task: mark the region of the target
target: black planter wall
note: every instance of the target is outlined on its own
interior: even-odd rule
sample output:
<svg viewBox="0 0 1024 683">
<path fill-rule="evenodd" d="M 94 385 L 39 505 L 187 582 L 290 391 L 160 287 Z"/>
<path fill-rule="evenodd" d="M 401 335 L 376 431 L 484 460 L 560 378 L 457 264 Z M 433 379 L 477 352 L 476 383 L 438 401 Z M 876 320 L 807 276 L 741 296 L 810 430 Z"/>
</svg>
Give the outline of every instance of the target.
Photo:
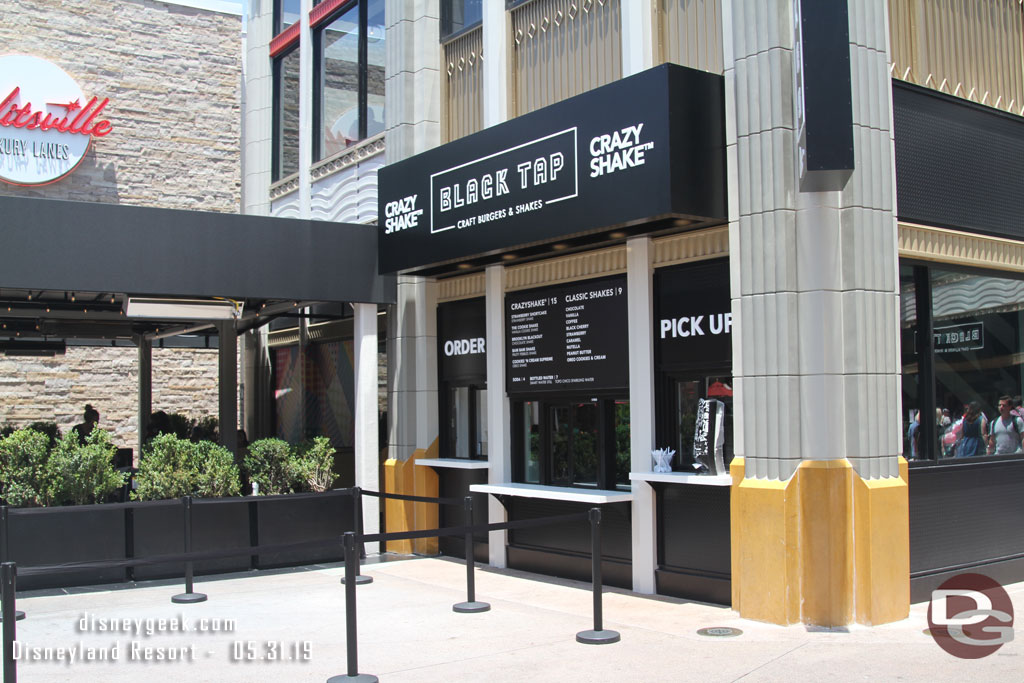
<svg viewBox="0 0 1024 683">
<path fill-rule="evenodd" d="M 198 575 L 247 570 L 251 568 L 295 566 L 343 559 L 340 543 L 318 548 L 299 549 L 255 555 L 247 550 L 259 546 L 333 540 L 355 529 L 353 498 L 348 492 L 339 490 L 323 494 L 206 500 L 195 499 L 192 508 L 192 550 L 196 552 L 239 549 L 239 556 L 195 562 L 194 573 Z M 6 544 L 6 559 L 17 563 L 20 569 L 84 562 L 100 562 L 178 554 L 184 550 L 184 513 L 181 501 L 155 501 L 118 505 L 96 505 L 8 510 L 7 538 L 0 538 L 0 549 Z M 184 563 L 160 563 L 121 568 L 80 569 L 35 575 L 28 571 L 19 572 L 18 589 L 27 590 L 121 582 L 130 580 L 183 577 Z"/>
</svg>

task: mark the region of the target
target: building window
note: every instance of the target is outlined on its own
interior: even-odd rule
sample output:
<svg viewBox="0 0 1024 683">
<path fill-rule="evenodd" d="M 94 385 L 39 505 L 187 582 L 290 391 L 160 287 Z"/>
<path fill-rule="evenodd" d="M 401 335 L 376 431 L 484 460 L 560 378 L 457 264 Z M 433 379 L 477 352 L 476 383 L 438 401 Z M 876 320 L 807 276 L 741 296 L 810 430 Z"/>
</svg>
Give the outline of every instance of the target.
<svg viewBox="0 0 1024 683">
<path fill-rule="evenodd" d="M 482 0 L 441 0 L 440 37 L 442 42 L 482 22 Z"/>
<path fill-rule="evenodd" d="M 346 4 L 314 29 L 314 49 L 317 76 L 314 91 L 314 108 L 316 119 L 314 126 L 314 159 L 319 160 L 340 152 L 356 142 L 384 131 L 385 45 L 384 0 L 365 0 Z"/>
<path fill-rule="evenodd" d="M 1020 397 L 1024 392 L 1024 281 L 972 271 L 926 266 L 902 266 L 901 271 L 901 347 L 903 382 L 904 453 L 908 459 L 928 460 L 1020 454 L 1021 425 L 1000 413 L 1000 397 L 1009 397 L 1013 415 L 1024 415 Z M 992 429 L 1001 420 L 1009 430 L 998 428 L 994 439 Z"/>
<path fill-rule="evenodd" d="M 612 490 L 629 488 L 630 450 L 629 403 L 625 397 L 581 398 L 568 397 L 518 401 L 513 404 L 514 424 L 519 426 L 513 430 L 514 477 L 517 481 L 556 486 L 568 486 Z"/>
<path fill-rule="evenodd" d="M 274 0 L 274 35 L 279 34 L 291 26 L 299 21 L 301 8 L 301 0 Z"/>
<path fill-rule="evenodd" d="M 299 96 L 300 52 L 296 46 L 274 60 L 273 66 L 274 88 L 274 108 L 272 178 L 276 181 L 298 172 L 299 130 Z"/>
</svg>

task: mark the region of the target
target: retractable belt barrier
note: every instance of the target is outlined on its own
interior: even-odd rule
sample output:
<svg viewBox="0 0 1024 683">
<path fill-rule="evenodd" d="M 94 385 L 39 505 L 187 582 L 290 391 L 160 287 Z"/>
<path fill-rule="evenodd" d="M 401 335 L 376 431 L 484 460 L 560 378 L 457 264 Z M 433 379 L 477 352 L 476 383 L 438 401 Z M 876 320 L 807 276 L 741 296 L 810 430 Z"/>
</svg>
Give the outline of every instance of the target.
<svg viewBox="0 0 1024 683">
<path fill-rule="evenodd" d="M 228 558 L 237 556 L 336 546 L 340 541 L 345 550 L 345 579 L 348 671 L 346 675 L 333 677 L 328 681 L 377 681 L 375 676 L 358 673 L 357 629 L 355 589 L 358 582 L 359 553 L 357 546 L 366 542 L 382 542 L 444 536 L 464 536 L 466 540 L 467 601 L 453 606 L 454 611 L 464 613 L 488 611 L 490 605 L 475 601 L 473 545 L 473 533 L 529 528 L 589 518 L 591 524 L 592 546 L 591 551 L 594 629 L 577 633 L 576 638 L 580 643 L 599 644 L 618 642 L 621 638 L 617 632 L 603 629 L 602 596 L 600 508 L 593 508 L 585 512 L 488 524 L 469 524 L 425 530 L 368 534 L 350 530 L 340 537 L 283 544 L 273 544 L 207 551 L 191 551 L 191 508 L 193 504 L 213 504 L 226 501 L 195 501 L 188 496 L 180 501 L 167 501 L 166 504 L 184 504 L 186 552 L 120 560 L 88 561 L 24 567 L 19 571 L 14 561 L 0 563 L 0 615 L 3 627 L 4 682 L 16 682 L 16 663 L 13 657 L 15 630 L 16 575 L 35 576 L 88 569 L 107 569 L 181 562 L 186 566 L 186 593 L 172 598 L 174 602 L 188 603 L 206 600 L 205 594 L 192 593 L 192 562 Z M 354 503 L 363 494 L 381 497 L 444 504 L 463 504 L 467 520 L 472 520 L 472 499 L 433 498 L 366 491 L 355 488 L 335 490 L 335 495 L 354 495 Z M 37 514 L 37 508 L 10 512 Z M 111 504 L 111 507 L 130 507 L 138 503 Z M 361 511 L 357 511 L 356 526 L 361 529 Z M 249 503 L 259 498 L 245 498 Z M 305 494 L 309 496 L 321 496 L 325 494 Z"/>
</svg>

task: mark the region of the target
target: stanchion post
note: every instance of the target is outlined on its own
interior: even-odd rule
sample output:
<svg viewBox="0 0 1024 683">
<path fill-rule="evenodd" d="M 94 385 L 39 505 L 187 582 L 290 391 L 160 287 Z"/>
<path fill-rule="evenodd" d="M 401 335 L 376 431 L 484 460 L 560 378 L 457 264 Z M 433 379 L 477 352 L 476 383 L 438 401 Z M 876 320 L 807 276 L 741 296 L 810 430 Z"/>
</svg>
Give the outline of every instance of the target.
<svg viewBox="0 0 1024 683">
<path fill-rule="evenodd" d="M 0 566 L 0 597 L 2 601 L 3 631 L 3 682 L 8 683 L 16 683 L 17 677 L 17 666 L 14 657 L 14 646 L 16 635 L 15 601 L 16 589 L 16 563 L 4 561 Z"/>
<path fill-rule="evenodd" d="M 0 563 L 5 563 L 10 560 L 9 551 L 9 508 L 6 504 L 0 507 L 0 533 L 2 533 L 2 539 L 0 539 Z M 25 613 L 19 610 L 15 610 L 15 619 L 20 620 L 25 618 Z M 6 612 L 0 609 L 0 624 L 5 617 Z"/>
<path fill-rule="evenodd" d="M 202 602 L 207 600 L 207 594 L 193 592 L 193 560 L 187 560 L 185 564 L 185 592 L 172 596 L 171 602 L 181 604 L 189 604 Z M 186 496 L 182 498 L 184 517 L 184 551 L 187 555 L 192 552 L 192 496 Z"/>
<path fill-rule="evenodd" d="M 359 563 L 354 532 L 346 532 L 343 539 L 345 556 L 345 571 L 346 637 L 347 659 L 347 674 L 330 677 L 327 683 L 341 683 L 345 681 L 360 683 L 377 683 L 378 678 L 372 675 L 358 673 L 357 619 L 356 606 L 356 573 Z"/>
<path fill-rule="evenodd" d="M 467 576 L 467 601 L 453 605 L 453 611 L 460 613 L 476 613 L 488 611 L 490 607 L 489 603 L 475 601 L 475 580 L 474 541 L 472 529 L 473 521 L 473 506 L 472 497 L 467 495 L 464 499 L 464 524 L 466 528 L 465 539 L 465 556 Z"/>
<path fill-rule="evenodd" d="M 602 594 L 603 590 L 601 560 L 602 554 L 601 521 L 601 509 L 594 507 L 589 512 L 589 518 L 591 526 L 593 610 L 593 616 L 594 626 L 593 630 L 581 631 L 575 636 L 578 642 L 586 644 L 608 644 L 620 641 L 620 634 L 612 630 L 604 630 L 603 625 Z"/>
<path fill-rule="evenodd" d="M 353 507 L 353 522 L 355 529 L 355 533 L 358 534 L 358 558 L 365 558 L 364 544 L 362 540 L 363 536 L 362 519 L 362 490 L 359 486 L 351 488 Z M 363 575 L 358 571 L 359 565 L 357 561 L 357 573 L 355 577 L 355 581 L 356 585 L 368 584 L 373 582 L 373 578 L 367 575 Z M 341 583 L 345 584 L 348 579 L 347 574 L 341 578 Z"/>
</svg>

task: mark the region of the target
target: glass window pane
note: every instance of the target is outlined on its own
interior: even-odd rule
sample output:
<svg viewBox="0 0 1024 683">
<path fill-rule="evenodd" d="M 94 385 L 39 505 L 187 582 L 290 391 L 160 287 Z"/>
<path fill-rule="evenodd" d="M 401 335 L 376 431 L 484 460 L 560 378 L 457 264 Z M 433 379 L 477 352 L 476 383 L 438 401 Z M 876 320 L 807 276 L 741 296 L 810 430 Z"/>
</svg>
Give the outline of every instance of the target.
<svg viewBox="0 0 1024 683">
<path fill-rule="evenodd" d="M 1011 431 L 1020 426 L 1007 417 L 1003 420 L 999 412 L 999 397 L 1009 396 L 1012 404 L 1023 392 L 1021 370 L 1022 353 L 1021 330 L 1024 307 L 1024 281 L 933 269 L 931 275 L 937 406 L 949 410 L 952 423 L 941 438 L 944 457 L 968 457 L 984 455 L 996 445 L 990 428 L 997 426 L 996 419 Z M 1002 437 L 1004 451 L 1011 440 L 1019 441 L 1019 433 Z M 1024 413 L 1011 404 L 1011 410 Z"/>
<path fill-rule="evenodd" d="M 386 49 L 385 36 L 385 19 L 384 0 L 371 0 L 368 7 L 367 44 L 367 109 L 366 136 L 371 137 L 385 131 L 385 123 L 384 113 Z"/>
<path fill-rule="evenodd" d="M 571 477 L 569 441 L 571 433 L 570 416 L 569 408 L 564 405 L 550 408 L 550 428 L 551 478 L 553 484 L 567 486 L 571 483 Z"/>
<path fill-rule="evenodd" d="M 358 42 L 359 34 L 358 7 L 354 6 L 324 28 L 321 35 L 321 61 L 323 89 L 321 103 L 321 146 L 319 158 L 325 158 L 343 150 L 359 139 L 358 89 L 359 85 Z"/>
<path fill-rule="evenodd" d="M 631 468 L 630 427 L 630 409 L 629 402 L 625 400 L 619 400 L 615 402 L 614 415 L 614 425 L 616 448 L 614 469 L 614 481 L 617 487 L 630 487 L 629 475 Z"/>
<path fill-rule="evenodd" d="M 277 101 L 277 126 L 275 132 L 275 142 L 278 158 L 274 175 L 274 181 L 298 172 L 299 128 L 299 64 L 300 56 L 298 48 L 277 59 L 277 72 L 275 82 Z"/>
<path fill-rule="evenodd" d="M 279 33 L 283 31 L 299 20 L 301 9 L 301 0 L 275 0 L 275 33 Z"/>
<path fill-rule="evenodd" d="M 572 441 L 572 459 L 573 469 L 572 484 L 597 487 L 598 479 L 599 438 L 598 433 L 600 417 L 599 402 L 589 402 L 574 405 L 573 410 Z"/>
<path fill-rule="evenodd" d="M 523 403 L 523 422 L 521 426 L 523 430 L 524 466 L 524 479 L 526 483 L 540 483 L 540 461 L 541 443 L 539 402 L 528 402 Z"/>
<path fill-rule="evenodd" d="M 476 423 L 477 429 L 476 438 L 477 448 L 476 453 L 478 457 L 486 459 L 488 454 L 487 404 L 487 389 L 482 389 L 477 391 L 477 408 Z"/>
<path fill-rule="evenodd" d="M 469 448 L 470 446 L 469 439 L 470 428 L 469 424 L 470 414 L 470 387 L 457 387 L 452 390 L 454 395 L 453 416 L 454 423 L 453 438 L 453 449 L 455 458 L 470 458 Z"/>
<path fill-rule="evenodd" d="M 482 21 L 482 0 L 442 0 L 441 7 L 441 35 L 442 39 Z"/>
</svg>

